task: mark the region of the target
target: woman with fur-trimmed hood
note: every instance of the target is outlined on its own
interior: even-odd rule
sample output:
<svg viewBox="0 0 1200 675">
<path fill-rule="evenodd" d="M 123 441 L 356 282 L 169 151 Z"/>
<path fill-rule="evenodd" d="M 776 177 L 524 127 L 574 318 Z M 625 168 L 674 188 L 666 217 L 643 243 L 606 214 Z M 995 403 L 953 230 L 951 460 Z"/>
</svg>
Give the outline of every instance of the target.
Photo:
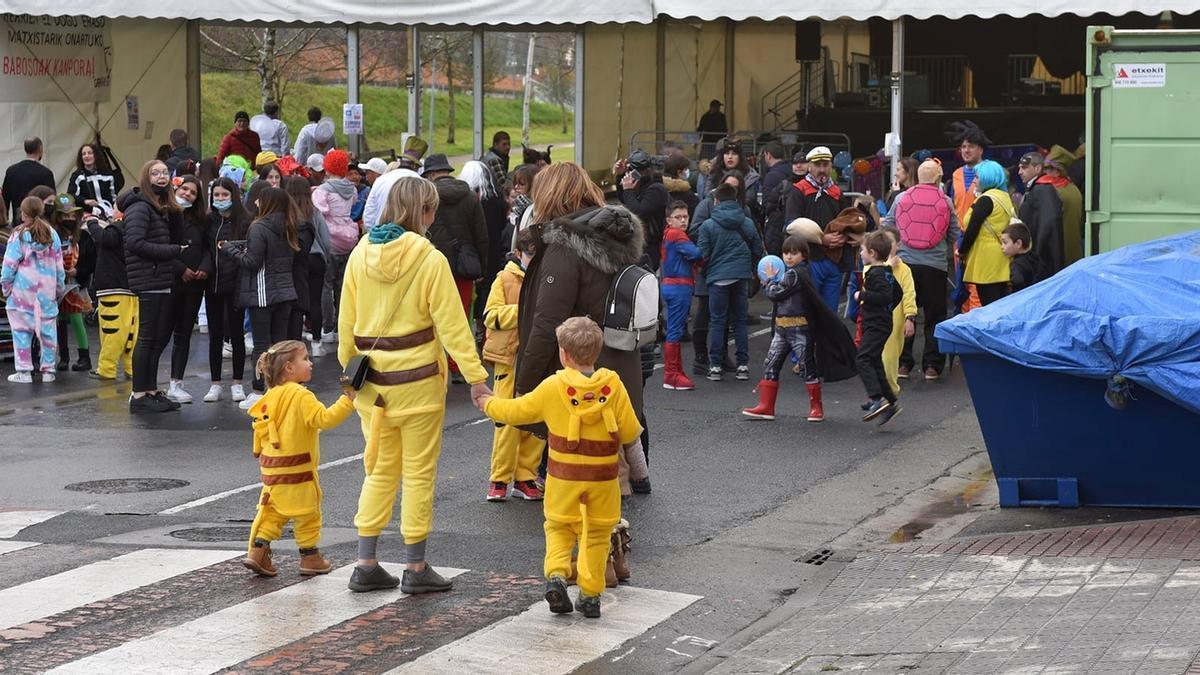
<svg viewBox="0 0 1200 675">
<path fill-rule="evenodd" d="M 605 302 L 614 274 L 628 265 L 638 263 L 643 254 L 644 235 L 641 222 L 622 206 L 605 206 L 603 194 L 583 169 L 574 163 L 565 162 L 548 166 L 537 175 L 532 188 L 535 238 L 538 242 L 537 251 L 527 269 L 520 296 L 518 326 L 520 350 L 516 364 L 516 395 L 529 393 L 560 368 L 555 330 L 566 318 L 585 315 L 603 324 Z M 617 372 L 626 388 L 638 418 L 644 422 L 640 357 L 637 351 L 624 352 L 605 347 L 596 365 Z"/>
</svg>

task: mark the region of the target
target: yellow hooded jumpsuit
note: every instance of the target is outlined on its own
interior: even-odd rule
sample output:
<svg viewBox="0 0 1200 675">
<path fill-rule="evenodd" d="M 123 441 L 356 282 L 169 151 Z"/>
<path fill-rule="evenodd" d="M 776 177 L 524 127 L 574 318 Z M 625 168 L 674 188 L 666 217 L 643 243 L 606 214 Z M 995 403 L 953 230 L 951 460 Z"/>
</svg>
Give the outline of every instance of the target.
<svg viewBox="0 0 1200 675">
<path fill-rule="evenodd" d="M 300 548 L 316 548 L 320 537 L 322 494 L 317 473 L 320 462 L 319 430 L 334 428 L 346 420 L 354 409 L 349 397 L 341 396 L 328 410 L 308 388 L 293 382 L 273 387 L 247 412 L 253 419 L 254 442 L 253 451 L 259 462 L 263 486 L 249 542 L 251 548 L 256 537 L 270 542 L 278 539 L 285 524 L 294 519 L 294 538 Z"/>
<path fill-rule="evenodd" d="M 475 350 L 475 344 L 446 258 L 424 237 L 407 231 L 400 238 L 378 245 L 363 237 L 350 255 L 345 273 L 339 317 L 338 357 L 343 366 L 356 354 L 367 353 L 371 364 L 368 378 L 355 401 L 366 443 L 364 462 L 366 474 L 354 522 L 360 536 L 378 536 L 391 518 L 398 488 L 403 484 L 401 507 L 401 531 L 407 545 L 425 542 L 431 529 L 434 486 L 441 445 L 447 383 L 446 351 L 455 359 L 468 383 L 483 383 L 489 378 Z"/>
<path fill-rule="evenodd" d="M 526 425 L 544 421 L 548 429 L 549 456 L 544 501 L 546 548 L 544 571 L 547 578 L 554 576 L 568 577 L 571 570 L 571 551 L 579 544 L 578 583 L 582 594 L 600 595 L 605 587 L 605 572 L 612 529 L 620 520 L 620 491 L 618 483 L 618 451 L 640 437 L 642 429 L 625 388 L 615 371 L 600 369 L 590 376 L 571 369 L 563 369 L 544 381 L 531 392 L 516 399 L 489 398 L 484 412 L 495 421 L 511 425 Z"/>
<path fill-rule="evenodd" d="M 519 346 L 518 331 L 518 302 L 524 278 L 524 269 L 517 263 L 510 260 L 493 282 L 485 307 L 483 320 L 487 333 L 483 349 L 484 360 L 494 364 L 494 393 L 497 398 L 512 399 L 515 392 L 515 380 L 514 363 Z M 492 451 L 490 481 L 505 483 L 536 480 L 544 442 L 515 426 L 504 425 L 495 430 Z"/>
</svg>

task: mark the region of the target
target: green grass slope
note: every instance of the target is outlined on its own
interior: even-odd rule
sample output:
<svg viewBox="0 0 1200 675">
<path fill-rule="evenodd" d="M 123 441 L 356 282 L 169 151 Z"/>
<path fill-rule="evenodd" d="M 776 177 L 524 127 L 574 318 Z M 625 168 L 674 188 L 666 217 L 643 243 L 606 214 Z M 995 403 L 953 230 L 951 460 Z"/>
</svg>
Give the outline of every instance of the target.
<svg viewBox="0 0 1200 675">
<path fill-rule="evenodd" d="M 249 75 L 225 73 L 205 73 L 201 79 L 202 121 L 202 153 L 206 156 L 215 155 L 222 137 L 231 128 L 234 113 L 243 109 L 253 115 L 261 111 L 257 79 Z M 375 152 L 393 148 L 399 153 L 401 135 L 407 128 L 407 89 L 364 85 L 360 90 L 360 99 L 364 106 L 365 134 L 368 150 Z M 345 137 L 341 130 L 341 111 L 346 99 L 344 86 L 291 83 L 286 91 L 282 117 L 287 124 L 293 140 L 300 129 L 307 122 L 306 113 L 310 106 L 316 106 L 336 122 L 338 147 L 345 147 Z M 472 153 L 472 100 L 468 91 L 456 93 L 456 143 L 446 144 L 449 105 L 447 92 L 440 91 L 435 94 L 435 130 L 431 152 L 440 152 L 452 156 Z M 560 110 L 555 106 L 535 101 L 531 105 L 531 142 L 537 144 L 556 143 L 570 140 L 573 136 L 573 114 L 568 110 L 567 134 L 561 133 Z M 486 97 L 485 102 L 485 146 L 495 131 L 506 130 L 519 142 L 522 118 L 521 99 Z M 427 140 L 429 96 L 427 91 L 423 97 L 423 129 L 421 136 Z"/>
</svg>

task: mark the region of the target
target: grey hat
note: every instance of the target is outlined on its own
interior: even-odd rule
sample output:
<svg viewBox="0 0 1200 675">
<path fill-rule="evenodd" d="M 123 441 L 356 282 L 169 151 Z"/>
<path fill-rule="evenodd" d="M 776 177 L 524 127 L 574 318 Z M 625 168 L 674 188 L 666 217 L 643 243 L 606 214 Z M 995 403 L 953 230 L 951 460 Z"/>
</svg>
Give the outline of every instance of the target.
<svg viewBox="0 0 1200 675">
<path fill-rule="evenodd" d="M 424 161 L 422 174 L 426 174 L 434 172 L 453 172 L 454 170 L 445 154 L 437 153 L 428 156 Z"/>
</svg>

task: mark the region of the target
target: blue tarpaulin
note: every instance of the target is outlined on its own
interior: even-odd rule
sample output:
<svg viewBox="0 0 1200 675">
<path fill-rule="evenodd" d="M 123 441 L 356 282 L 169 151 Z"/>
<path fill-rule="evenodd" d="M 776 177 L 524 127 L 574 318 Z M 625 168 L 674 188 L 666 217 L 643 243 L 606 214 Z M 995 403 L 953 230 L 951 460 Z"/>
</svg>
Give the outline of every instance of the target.
<svg viewBox="0 0 1200 675">
<path fill-rule="evenodd" d="M 1107 380 L 1118 375 L 1200 415 L 1200 232 L 1193 232 L 1126 247 L 1079 261 L 1047 280 L 991 304 L 939 324 L 935 332 L 944 353 L 980 350 L 1026 367 Z"/>
</svg>

